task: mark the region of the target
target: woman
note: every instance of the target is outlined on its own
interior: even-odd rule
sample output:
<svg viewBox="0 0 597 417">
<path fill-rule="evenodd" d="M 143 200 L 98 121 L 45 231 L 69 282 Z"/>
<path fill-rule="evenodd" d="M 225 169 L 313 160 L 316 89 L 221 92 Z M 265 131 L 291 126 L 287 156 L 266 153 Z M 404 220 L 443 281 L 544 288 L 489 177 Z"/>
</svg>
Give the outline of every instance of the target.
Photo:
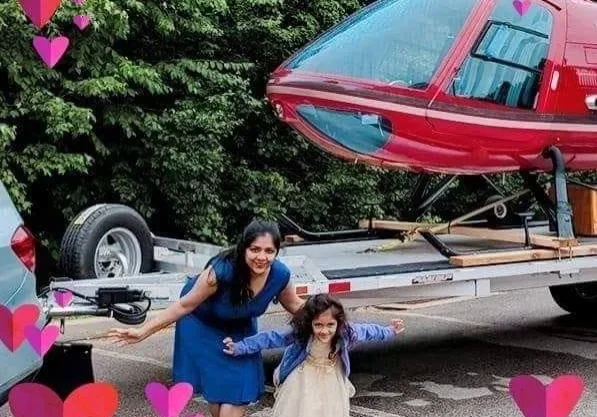
<svg viewBox="0 0 597 417">
<path fill-rule="evenodd" d="M 235 358 L 231 358 L 224 353 L 224 339 L 230 335 L 236 341 L 257 333 L 257 317 L 263 314 L 273 300 L 277 298 L 284 308 L 293 315 L 305 302 L 295 294 L 294 286 L 290 282 L 290 270 L 277 258 L 281 239 L 277 225 L 271 222 L 253 221 L 246 228 L 240 241 L 237 245 L 210 260 L 206 269 L 197 277 L 190 279 L 182 290 L 180 299 L 140 328 L 112 329 L 108 335 L 126 343 L 137 343 L 176 321 L 173 367 L 173 378 L 175 382 L 190 382 L 197 393 L 201 394 L 208 403 L 212 417 L 241 417 L 245 415 L 247 405 L 258 400 L 264 392 L 265 381 L 261 353 Z"/>
</svg>

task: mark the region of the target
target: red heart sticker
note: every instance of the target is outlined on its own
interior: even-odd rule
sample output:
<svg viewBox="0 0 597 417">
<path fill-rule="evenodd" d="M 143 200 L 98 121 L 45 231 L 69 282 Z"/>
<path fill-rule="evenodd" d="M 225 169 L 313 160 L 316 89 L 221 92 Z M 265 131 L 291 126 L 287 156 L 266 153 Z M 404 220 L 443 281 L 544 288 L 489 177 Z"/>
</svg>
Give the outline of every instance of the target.
<svg viewBox="0 0 597 417">
<path fill-rule="evenodd" d="M 61 0 L 19 0 L 19 2 L 26 15 L 30 18 L 34 25 L 41 28 L 47 24 L 53 16 L 60 5 Z"/>
<path fill-rule="evenodd" d="M 27 304 L 18 307 L 13 313 L 6 306 L 0 305 L 0 341 L 12 352 L 19 348 L 25 339 L 25 328 L 31 325 L 35 325 L 39 317 L 40 311 L 36 305 L 31 304 Z"/>
<path fill-rule="evenodd" d="M 91 383 L 82 386 L 73 391 L 63 403 L 57 394 L 49 388 L 43 385 L 35 383 L 21 383 L 12 388 L 9 394 L 9 404 L 10 410 L 14 417 L 113 417 L 117 411 L 119 398 L 115 387 L 107 383 Z"/>
</svg>

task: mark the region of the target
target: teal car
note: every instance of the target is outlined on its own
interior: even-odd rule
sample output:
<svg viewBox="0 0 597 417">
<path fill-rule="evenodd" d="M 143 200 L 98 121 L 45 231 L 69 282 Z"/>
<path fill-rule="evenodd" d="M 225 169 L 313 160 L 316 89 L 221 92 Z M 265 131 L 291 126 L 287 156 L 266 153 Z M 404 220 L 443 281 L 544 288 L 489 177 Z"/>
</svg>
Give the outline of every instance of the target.
<svg viewBox="0 0 597 417">
<path fill-rule="evenodd" d="M 7 309 L 13 312 L 19 307 L 28 304 L 36 306 L 39 310 L 39 316 L 37 320 L 37 326 L 41 328 L 47 324 L 46 315 L 42 308 L 36 292 L 36 245 L 35 238 L 25 226 L 21 217 L 14 205 L 3 183 L 0 181 L 0 305 L 5 312 L 0 312 L 0 326 L 6 326 L 7 314 Z M 6 403 L 10 389 L 17 384 L 35 376 L 41 367 L 43 362 L 26 340 L 17 347 L 9 348 L 5 340 L 0 340 L 0 406 Z"/>
</svg>

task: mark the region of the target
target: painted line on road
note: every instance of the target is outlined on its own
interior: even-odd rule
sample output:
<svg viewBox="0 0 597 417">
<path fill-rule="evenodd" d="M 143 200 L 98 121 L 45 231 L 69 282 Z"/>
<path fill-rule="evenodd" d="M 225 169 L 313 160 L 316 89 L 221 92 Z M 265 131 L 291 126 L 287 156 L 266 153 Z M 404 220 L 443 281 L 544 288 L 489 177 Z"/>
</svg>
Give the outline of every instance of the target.
<svg viewBox="0 0 597 417">
<path fill-rule="evenodd" d="M 398 301 L 396 302 L 376 305 L 372 306 L 381 310 L 387 310 L 391 311 L 400 310 L 408 311 L 433 307 L 469 301 L 476 299 L 478 297 L 472 296 L 455 296 L 453 297 L 443 298 L 424 302 L 414 303 L 410 303 L 406 301 L 402 302 Z"/>
<path fill-rule="evenodd" d="M 126 354 L 104 349 L 98 348 L 94 346 L 91 352 L 97 353 L 103 356 L 112 357 L 112 358 L 125 360 L 148 364 L 158 366 L 167 369 L 171 369 L 172 364 L 167 362 L 156 360 L 156 359 L 140 357 L 140 356 Z"/>
<path fill-rule="evenodd" d="M 514 325 L 514 327 L 508 327 L 509 337 L 506 341 L 501 335 L 484 335 L 480 338 L 477 334 L 470 337 L 473 339 L 500 346 L 524 348 L 542 352 L 561 353 L 578 356 L 586 359 L 593 360 L 597 360 L 597 355 L 591 345 L 595 342 L 583 341 L 564 340 L 553 335 L 543 333 L 534 329 L 528 329 Z M 447 317 L 408 312 L 401 312 L 396 316 L 408 316 L 424 318 L 434 320 L 450 322 L 483 328 L 497 328 L 497 325 Z M 518 330 L 517 334 L 518 338 L 514 338 L 515 335 L 514 330 Z"/>
<path fill-rule="evenodd" d="M 404 416 L 379 410 L 359 406 L 351 405 L 350 410 L 350 416 L 355 417 L 404 417 Z M 248 416 L 252 417 L 271 417 L 272 408 L 269 407 L 253 412 Z"/>
<path fill-rule="evenodd" d="M 360 415 L 368 417 L 404 417 L 397 414 L 385 412 L 383 411 L 359 406 L 351 405 L 350 409 L 352 414 L 354 412 Z"/>
<path fill-rule="evenodd" d="M 404 316 L 408 316 L 425 318 L 434 320 L 450 322 L 475 326 L 478 327 L 484 327 L 488 328 L 495 327 L 495 325 L 486 323 L 472 321 L 450 317 L 442 316 L 430 315 L 418 313 L 408 312 L 401 312 L 396 315 Z"/>
</svg>

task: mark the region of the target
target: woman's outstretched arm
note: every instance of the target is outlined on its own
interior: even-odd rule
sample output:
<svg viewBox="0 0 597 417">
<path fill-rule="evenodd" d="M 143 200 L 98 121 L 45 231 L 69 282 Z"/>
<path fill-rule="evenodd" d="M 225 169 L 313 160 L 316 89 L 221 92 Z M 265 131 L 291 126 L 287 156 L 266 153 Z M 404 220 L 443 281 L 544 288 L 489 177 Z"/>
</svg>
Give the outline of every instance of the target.
<svg viewBox="0 0 597 417">
<path fill-rule="evenodd" d="M 108 336 L 112 338 L 117 342 L 125 344 L 137 343 L 145 339 L 160 330 L 170 325 L 191 312 L 205 300 L 216 292 L 217 288 L 217 283 L 215 275 L 211 266 L 210 266 L 202 272 L 189 292 L 142 326 L 138 328 L 113 328 L 108 332 Z"/>
<path fill-rule="evenodd" d="M 290 313 L 294 315 L 303 305 L 305 302 L 305 300 L 299 297 L 296 293 L 296 291 L 294 286 L 290 281 L 281 293 L 279 294 L 278 299 L 283 307 Z"/>
</svg>

